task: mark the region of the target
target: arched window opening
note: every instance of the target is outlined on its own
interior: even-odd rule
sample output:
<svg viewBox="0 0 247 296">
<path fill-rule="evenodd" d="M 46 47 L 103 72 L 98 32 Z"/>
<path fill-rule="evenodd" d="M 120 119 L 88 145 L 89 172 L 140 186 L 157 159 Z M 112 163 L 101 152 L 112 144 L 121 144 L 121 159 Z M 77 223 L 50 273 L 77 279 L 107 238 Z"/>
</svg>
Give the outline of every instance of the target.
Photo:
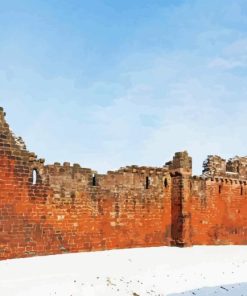
<svg viewBox="0 0 247 296">
<path fill-rule="evenodd" d="M 221 187 L 223 186 L 219 185 L 219 195 L 221 192 Z"/>
<path fill-rule="evenodd" d="M 148 189 L 150 184 L 150 181 L 149 177 L 146 177 L 146 183 L 145 188 Z"/>
<path fill-rule="evenodd" d="M 37 170 L 35 169 L 33 169 L 32 174 L 32 185 L 36 185 L 37 183 Z"/>
<path fill-rule="evenodd" d="M 96 186 L 96 178 L 95 174 L 93 174 L 92 179 L 92 185 L 95 186 Z"/>
<path fill-rule="evenodd" d="M 241 189 L 240 194 L 243 195 L 243 186 L 241 186 Z"/>
<path fill-rule="evenodd" d="M 167 178 L 165 178 L 164 181 L 164 187 L 167 188 L 168 184 Z"/>
</svg>

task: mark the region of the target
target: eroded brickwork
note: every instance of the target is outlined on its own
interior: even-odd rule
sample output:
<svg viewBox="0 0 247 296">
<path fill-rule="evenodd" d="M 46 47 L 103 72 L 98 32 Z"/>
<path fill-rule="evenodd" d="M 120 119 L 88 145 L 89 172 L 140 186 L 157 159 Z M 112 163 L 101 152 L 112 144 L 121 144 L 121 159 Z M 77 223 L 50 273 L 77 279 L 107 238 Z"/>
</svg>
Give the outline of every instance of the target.
<svg viewBox="0 0 247 296">
<path fill-rule="evenodd" d="M 73 252 L 135 247 L 160 246 L 164 245 L 187 246 L 195 244 L 247 244 L 247 189 L 246 185 L 247 167 L 247 158 L 234 157 L 227 162 L 217 156 L 210 156 L 204 164 L 204 174 L 199 177 L 191 177 L 192 161 L 187 152 L 177 152 L 172 160 L 162 167 L 148 167 L 130 166 L 102 175 L 90 169 L 82 168 L 77 164 L 70 165 L 70 163 L 47 165 L 33 153 L 28 152 L 22 139 L 14 136 L 6 122 L 4 111 L 0 107 L 0 259 Z"/>
</svg>

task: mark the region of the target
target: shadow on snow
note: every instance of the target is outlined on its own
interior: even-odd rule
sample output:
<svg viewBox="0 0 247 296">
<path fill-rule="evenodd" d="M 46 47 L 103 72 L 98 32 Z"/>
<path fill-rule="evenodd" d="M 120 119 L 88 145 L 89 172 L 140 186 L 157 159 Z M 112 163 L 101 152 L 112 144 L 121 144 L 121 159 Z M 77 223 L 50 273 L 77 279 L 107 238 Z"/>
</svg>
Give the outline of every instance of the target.
<svg viewBox="0 0 247 296">
<path fill-rule="evenodd" d="M 167 296 L 190 296 L 194 295 L 199 296 L 208 296 L 215 295 L 219 296 L 223 295 L 240 296 L 247 296 L 247 283 L 233 283 L 235 284 L 221 285 L 214 287 L 205 287 L 192 290 L 183 292 L 177 293 L 168 294 Z"/>
</svg>

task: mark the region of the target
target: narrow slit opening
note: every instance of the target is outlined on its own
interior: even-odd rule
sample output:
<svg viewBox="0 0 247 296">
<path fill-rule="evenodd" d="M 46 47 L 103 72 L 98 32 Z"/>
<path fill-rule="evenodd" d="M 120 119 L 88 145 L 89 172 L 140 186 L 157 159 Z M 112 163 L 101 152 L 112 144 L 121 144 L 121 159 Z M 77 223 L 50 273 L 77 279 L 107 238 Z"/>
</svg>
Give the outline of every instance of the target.
<svg viewBox="0 0 247 296">
<path fill-rule="evenodd" d="M 93 174 L 92 179 L 92 185 L 95 186 L 96 186 L 96 178 L 95 174 Z"/>
<path fill-rule="evenodd" d="M 145 188 L 148 189 L 149 189 L 150 182 L 149 177 L 146 177 L 146 183 Z"/>
<path fill-rule="evenodd" d="M 32 174 L 32 185 L 36 185 L 37 183 L 37 170 L 35 169 L 33 169 Z"/>
</svg>

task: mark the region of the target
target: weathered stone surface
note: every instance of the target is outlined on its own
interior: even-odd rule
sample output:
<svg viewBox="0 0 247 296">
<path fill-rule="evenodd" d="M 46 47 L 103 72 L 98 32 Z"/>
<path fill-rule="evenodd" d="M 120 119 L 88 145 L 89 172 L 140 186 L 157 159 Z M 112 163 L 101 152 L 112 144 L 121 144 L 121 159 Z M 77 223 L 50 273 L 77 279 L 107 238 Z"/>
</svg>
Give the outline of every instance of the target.
<svg viewBox="0 0 247 296">
<path fill-rule="evenodd" d="M 36 155 L 27 151 L 23 139 L 15 137 L 5 120 L 4 110 L 0 107 L 0 259 L 73 252 L 122 248 L 170 245 L 185 246 L 196 244 L 247 244 L 247 221 L 246 158 L 234 158 L 226 162 L 220 158 L 211 157 L 201 177 L 191 177 L 192 160 L 186 151 L 176 153 L 172 161 L 161 167 L 128 166 L 115 171 L 110 171 L 106 174 L 100 174 L 90 169 L 66 162 L 62 166 L 58 161 L 53 165 L 45 165 L 44 159 L 37 159 Z"/>
</svg>

